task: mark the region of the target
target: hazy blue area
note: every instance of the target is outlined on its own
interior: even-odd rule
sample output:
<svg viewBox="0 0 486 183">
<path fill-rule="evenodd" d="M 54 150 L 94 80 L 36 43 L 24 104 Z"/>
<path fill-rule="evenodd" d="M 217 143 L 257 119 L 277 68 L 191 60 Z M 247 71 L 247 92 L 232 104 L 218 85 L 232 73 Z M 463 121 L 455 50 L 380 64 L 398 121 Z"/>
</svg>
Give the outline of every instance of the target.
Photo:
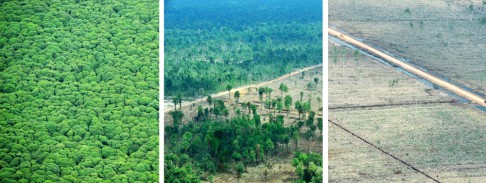
<svg viewBox="0 0 486 183">
<path fill-rule="evenodd" d="M 317 0 L 247 0 L 243 1 L 217 0 L 175 0 L 165 1 L 165 28 L 197 28 L 199 29 L 210 28 L 213 26 L 225 26 L 237 29 L 256 24 L 270 22 L 299 22 L 303 23 L 313 21 L 322 21 L 322 1 Z M 211 27 L 207 27 L 210 21 Z"/>
</svg>

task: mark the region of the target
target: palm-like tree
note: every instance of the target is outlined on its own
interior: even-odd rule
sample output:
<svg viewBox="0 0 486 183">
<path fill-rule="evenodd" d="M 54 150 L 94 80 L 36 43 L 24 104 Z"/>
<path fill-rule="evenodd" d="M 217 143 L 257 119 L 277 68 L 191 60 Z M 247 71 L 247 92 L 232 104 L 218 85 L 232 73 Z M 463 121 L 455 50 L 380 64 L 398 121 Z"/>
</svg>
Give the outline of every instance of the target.
<svg viewBox="0 0 486 183">
<path fill-rule="evenodd" d="M 263 102 L 262 104 L 263 95 L 265 92 L 265 88 L 260 87 L 258 90 L 259 97 L 261 108 L 263 108 Z"/>
<path fill-rule="evenodd" d="M 230 92 L 232 88 L 232 86 L 228 84 L 226 88 L 229 93 L 229 100 L 231 96 Z"/>
</svg>

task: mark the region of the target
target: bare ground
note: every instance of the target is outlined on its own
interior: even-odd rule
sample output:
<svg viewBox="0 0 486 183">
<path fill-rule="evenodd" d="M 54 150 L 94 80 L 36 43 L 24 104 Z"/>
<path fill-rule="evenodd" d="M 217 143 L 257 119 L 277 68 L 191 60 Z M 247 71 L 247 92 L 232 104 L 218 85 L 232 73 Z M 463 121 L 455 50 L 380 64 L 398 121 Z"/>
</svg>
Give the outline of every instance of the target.
<svg viewBox="0 0 486 183">
<path fill-rule="evenodd" d="M 452 100 L 449 96 L 387 66 L 360 55 L 357 60 L 352 56 L 340 56 L 341 61 L 329 64 L 329 103 L 336 108 L 329 110 L 329 118 L 370 142 L 438 180 L 446 182 L 480 182 L 486 179 L 485 161 L 486 157 L 486 113 L 469 106 L 457 103 L 443 103 L 437 102 Z M 329 172 L 330 182 L 429 182 L 433 181 L 395 160 L 357 138 L 329 123 Z M 400 82 L 391 87 L 389 81 L 396 79 Z M 370 106 L 372 105 L 384 105 L 375 107 L 348 107 L 351 106 Z M 395 105 L 404 102 L 408 105 Z M 425 101 L 431 103 L 421 104 Z M 346 50 L 347 48 L 337 48 Z"/>
<path fill-rule="evenodd" d="M 397 56 L 405 58 L 411 62 L 425 68 L 431 72 L 439 74 L 467 86 L 480 93 L 486 94 L 486 64 L 484 64 L 484 49 L 486 45 L 486 26 L 480 23 L 480 18 L 486 17 L 486 8 L 481 8 L 482 0 L 455 1 L 437 0 L 424 1 L 420 0 L 401 1 L 395 2 L 384 0 L 365 0 L 359 1 L 351 0 L 329 1 L 329 19 L 330 25 L 346 32 L 376 47 L 383 48 Z M 468 10 L 468 5 L 473 5 L 473 12 Z M 407 8 L 410 13 L 406 13 Z"/>
</svg>

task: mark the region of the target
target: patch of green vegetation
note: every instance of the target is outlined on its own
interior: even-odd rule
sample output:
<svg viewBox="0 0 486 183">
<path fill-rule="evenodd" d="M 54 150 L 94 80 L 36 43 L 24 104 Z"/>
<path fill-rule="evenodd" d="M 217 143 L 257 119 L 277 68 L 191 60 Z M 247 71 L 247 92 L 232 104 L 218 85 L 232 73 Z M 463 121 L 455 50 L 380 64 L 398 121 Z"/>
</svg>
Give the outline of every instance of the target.
<svg viewBox="0 0 486 183">
<path fill-rule="evenodd" d="M 295 158 L 293 159 L 292 166 L 295 167 L 295 173 L 298 175 L 299 179 L 296 183 L 307 183 L 305 182 L 319 183 L 323 181 L 322 172 L 323 174 L 322 163 L 322 158 L 320 154 L 312 153 L 304 153 L 296 152 L 294 156 Z"/>
<path fill-rule="evenodd" d="M 211 174 L 233 170 L 239 179 L 246 171 L 248 166 L 254 166 L 267 162 L 267 160 L 283 151 L 289 153 L 293 150 L 298 152 L 298 142 L 302 137 L 308 140 L 313 140 L 317 129 L 322 130 L 322 118 L 318 118 L 315 124 L 315 112 L 310 111 L 307 119 L 303 119 L 294 125 L 288 127 L 284 126 L 284 115 L 267 115 L 268 123 L 262 123 L 261 117 L 256 110 L 256 106 L 249 104 L 245 104 L 236 117 L 229 119 L 224 111 L 228 111 L 223 100 L 211 100 L 212 107 L 204 109 L 200 106 L 194 120 L 186 124 L 181 123 L 183 112 L 178 110 L 170 113 L 173 119 L 173 125 L 165 127 L 165 180 L 169 182 L 179 181 L 194 182 L 208 178 Z M 296 153 L 296 160 L 303 173 L 300 180 L 322 180 L 322 164 L 320 156 L 316 154 L 304 154 Z M 252 107 L 252 111 L 246 109 L 247 105 Z M 295 146 L 291 147 L 292 141 Z M 306 150 L 309 151 L 309 145 Z"/>
<path fill-rule="evenodd" d="M 157 1 L 125 1 L 121 0 L 105 1 L 33 1 L 1 1 L 0 8 L 0 159 L 0 179 L 4 182 L 131 182 L 158 182 L 158 5 Z"/>
</svg>

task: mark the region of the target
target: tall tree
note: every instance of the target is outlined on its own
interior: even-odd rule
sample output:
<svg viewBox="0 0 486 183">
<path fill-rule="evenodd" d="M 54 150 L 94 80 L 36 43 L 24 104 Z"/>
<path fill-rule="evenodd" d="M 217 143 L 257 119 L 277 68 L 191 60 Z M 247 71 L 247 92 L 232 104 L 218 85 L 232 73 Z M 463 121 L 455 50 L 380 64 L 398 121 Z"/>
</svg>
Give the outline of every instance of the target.
<svg viewBox="0 0 486 183">
<path fill-rule="evenodd" d="M 229 97 L 228 100 L 229 100 L 231 96 L 231 92 L 232 86 L 228 84 L 226 87 L 226 89 L 229 93 Z"/>
<path fill-rule="evenodd" d="M 204 94 L 205 94 L 205 92 L 204 88 L 200 88 L 199 90 L 199 94 L 201 98 L 201 102 L 202 102 Z"/>
<path fill-rule="evenodd" d="M 300 101 L 296 101 L 294 106 L 297 111 L 298 111 L 299 115 L 299 119 L 301 119 L 301 114 L 304 113 L 304 103 L 303 105 Z"/>
<path fill-rule="evenodd" d="M 287 93 L 288 92 L 288 88 L 285 84 L 281 83 L 280 87 L 279 85 L 279 89 L 281 92 L 281 97 L 283 97 L 283 93 Z"/>
<path fill-rule="evenodd" d="M 180 107 L 178 108 L 181 110 L 182 110 L 181 106 L 182 102 L 182 98 L 181 94 L 178 94 L 177 97 L 178 102 Z"/>
<path fill-rule="evenodd" d="M 292 104 L 292 97 L 290 95 L 286 95 L 284 101 L 285 107 L 287 110 L 287 118 L 288 116 L 288 115 L 290 111 L 290 107 Z"/>
<path fill-rule="evenodd" d="M 250 114 L 250 110 L 252 105 L 250 101 L 248 101 L 246 106 L 248 109 L 248 114 Z"/>
<path fill-rule="evenodd" d="M 263 98 L 263 95 L 265 92 L 266 91 L 265 88 L 261 87 L 258 89 L 259 98 L 261 107 L 263 110 L 263 100 L 262 102 Z"/>
<path fill-rule="evenodd" d="M 236 100 L 237 105 L 239 103 L 240 93 L 241 92 L 237 91 L 234 93 L 234 97 Z"/>
<path fill-rule="evenodd" d="M 267 94 L 267 99 L 271 100 L 271 94 L 273 91 L 273 89 L 269 87 L 266 87 L 265 90 Z"/>
<path fill-rule="evenodd" d="M 208 95 L 207 97 L 207 101 L 209 105 L 210 108 L 213 103 L 213 100 L 211 95 Z"/>
<path fill-rule="evenodd" d="M 292 140 L 294 140 L 295 146 L 295 151 L 297 151 L 298 147 L 298 142 L 300 139 L 299 133 L 298 131 L 294 131 L 292 136 Z"/>
<path fill-rule="evenodd" d="M 172 101 L 174 105 L 174 110 L 177 110 L 177 107 L 176 109 L 179 100 L 178 100 L 177 96 L 176 96 L 172 98 Z"/>
<path fill-rule="evenodd" d="M 183 112 L 179 110 L 174 110 L 176 111 L 172 111 L 169 113 L 173 119 L 173 125 L 174 127 L 178 127 L 181 124 L 183 116 L 184 116 Z"/>
</svg>

